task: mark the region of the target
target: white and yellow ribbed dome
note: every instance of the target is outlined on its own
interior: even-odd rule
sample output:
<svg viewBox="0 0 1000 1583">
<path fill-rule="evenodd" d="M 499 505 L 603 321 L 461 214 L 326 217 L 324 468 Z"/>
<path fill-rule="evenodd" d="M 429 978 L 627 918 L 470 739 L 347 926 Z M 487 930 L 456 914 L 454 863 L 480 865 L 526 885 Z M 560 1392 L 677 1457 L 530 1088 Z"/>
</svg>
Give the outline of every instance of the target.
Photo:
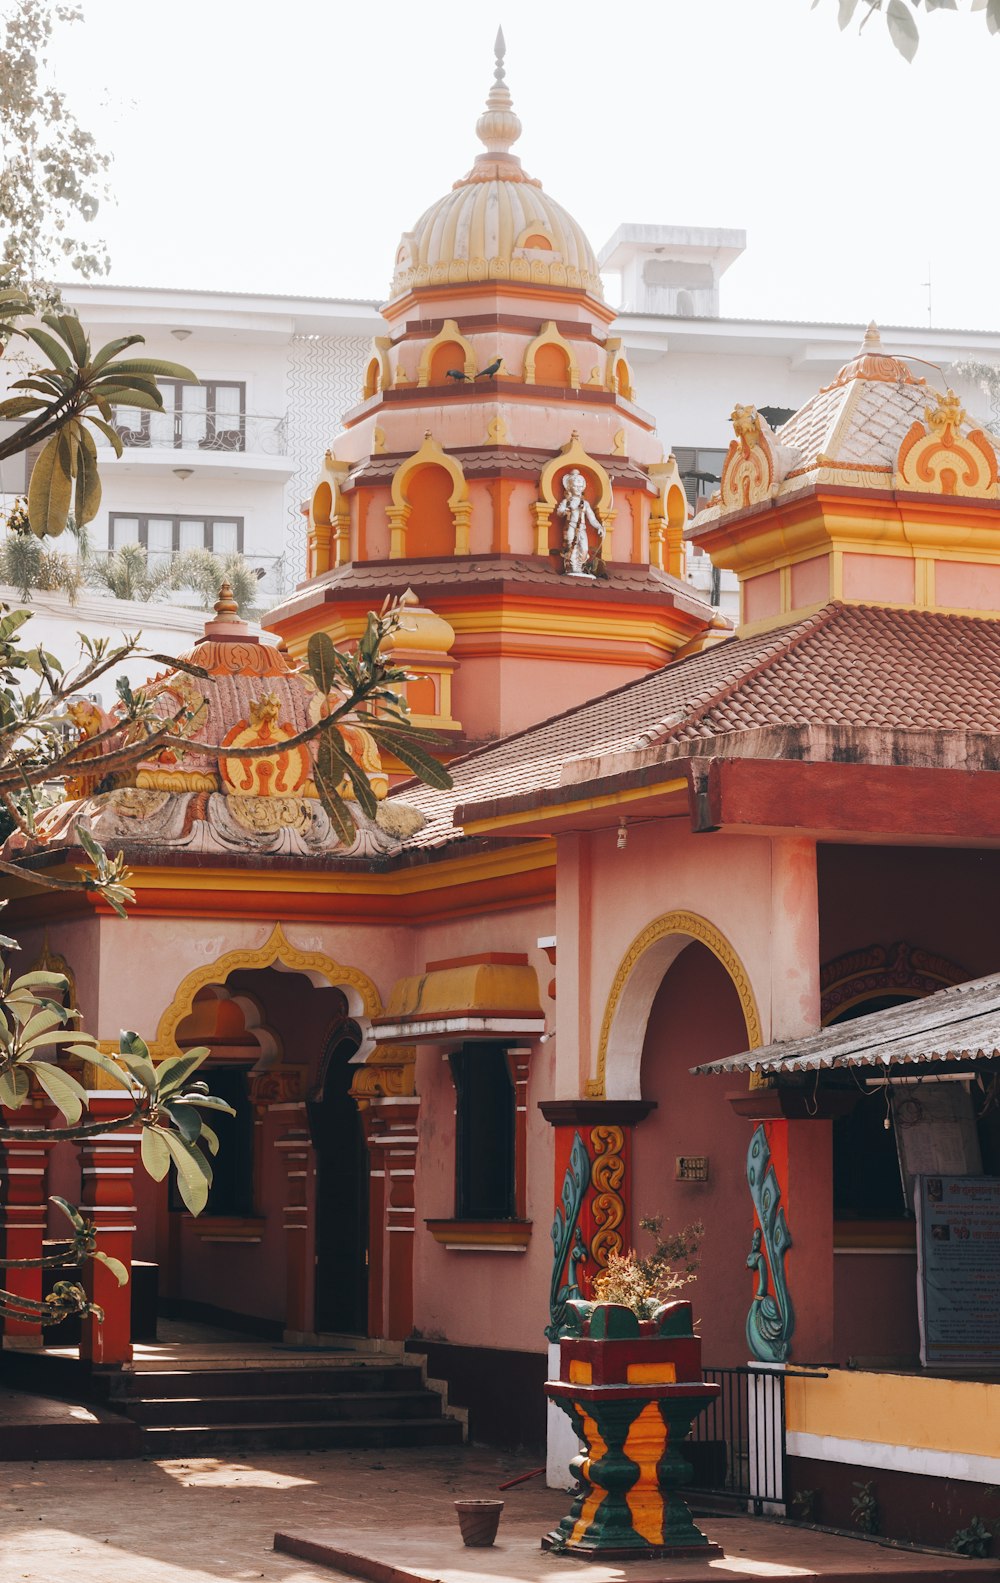
<svg viewBox="0 0 1000 1583">
<path fill-rule="evenodd" d="M 525 174 L 519 158 L 509 151 L 522 130 L 504 79 L 504 43 L 502 31 L 497 34 L 495 79 L 475 130 L 488 151 L 478 156 L 471 171 L 444 197 L 431 205 L 399 243 L 389 300 L 394 300 L 413 288 L 496 280 L 584 290 L 601 300 L 603 292 L 596 256 L 580 225 L 542 189 L 539 182 Z"/>
</svg>

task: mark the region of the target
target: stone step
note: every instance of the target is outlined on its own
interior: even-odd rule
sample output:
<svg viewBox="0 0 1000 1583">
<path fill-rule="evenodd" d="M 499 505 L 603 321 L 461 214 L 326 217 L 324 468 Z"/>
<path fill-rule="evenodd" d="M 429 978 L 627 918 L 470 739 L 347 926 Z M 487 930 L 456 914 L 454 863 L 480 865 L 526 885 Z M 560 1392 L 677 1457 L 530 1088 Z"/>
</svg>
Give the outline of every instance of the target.
<svg viewBox="0 0 1000 1583">
<path fill-rule="evenodd" d="M 301 1422 L 213 1423 L 141 1428 L 142 1454 L 153 1459 L 211 1455 L 218 1450 L 254 1451 L 284 1449 L 317 1449 L 457 1446 L 462 1443 L 462 1426 L 454 1420 L 441 1418 L 428 1420 L 400 1419 Z"/>
<path fill-rule="evenodd" d="M 181 1427 L 220 1424 L 262 1423 L 273 1419 L 283 1423 L 380 1421 L 388 1419 L 396 1422 L 439 1419 L 441 1415 L 441 1400 L 429 1390 L 339 1393 L 335 1395 L 260 1395 L 254 1391 L 244 1397 L 203 1395 L 130 1399 L 122 1405 L 129 1419 L 145 1427 Z"/>
<path fill-rule="evenodd" d="M 114 1382 L 112 1399 L 123 1404 L 136 1399 L 206 1396 L 286 1395 L 292 1390 L 295 1395 L 337 1395 L 347 1393 L 375 1394 L 385 1391 L 409 1391 L 422 1389 L 422 1375 L 418 1364 L 383 1364 L 334 1370 L 318 1369 L 297 1369 L 292 1376 L 283 1368 L 261 1367 L 252 1368 L 174 1369 L 124 1374 Z"/>
</svg>

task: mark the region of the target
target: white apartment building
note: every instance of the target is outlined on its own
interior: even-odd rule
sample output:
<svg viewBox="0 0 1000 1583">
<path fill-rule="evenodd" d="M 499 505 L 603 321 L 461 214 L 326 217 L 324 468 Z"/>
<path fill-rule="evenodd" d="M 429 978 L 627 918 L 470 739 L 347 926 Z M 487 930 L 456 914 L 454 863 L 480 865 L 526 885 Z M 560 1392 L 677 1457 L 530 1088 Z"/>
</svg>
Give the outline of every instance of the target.
<svg viewBox="0 0 1000 1583">
<path fill-rule="evenodd" d="M 200 385 L 166 385 L 168 410 L 162 415 L 120 409 L 115 418 L 126 447 L 120 460 L 107 448 L 102 509 L 89 534 L 96 551 L 138 539 L 155 560 L 199 544 L 221 552 L 237 548 L 262 574 L 262 604 L 295 586 L 304 576 L 305 528 L 301 507 L 344 411 L 358 402 L 372 337 L 386 332 L 376 301 L 352 301 L 72 283 L 63 292 L 97 346 L 121 334 L 142 333 L 148 353 L 190 365 Z M 735 403 L 755 403 L 777 424 L 859 349 L 865 326 L 729 319 L 721 311 L 721 277 L 747 245 L 743 231 L 622 225 L 599 253 L 610 300 L 620 307 L 614 332 L 622 336 L 635 372 L 638 401 L 655 418 L 660 437 L 678 458 L 692 502 L 711 493 L 732 433 L 728 417 Z M 997 421 L 980 389 L 955 374 L 954 364 L 971 359 L 1000 365 L 1000 333 L 882 325 L 887 352 L 911 358 L 932 386 L 952 385 L 982 421 Z M 735 610 L 734 585 L 694 554 L 687 576 L 727 612 Z M 8 500 L 24 488 L 25 460 L 17 457 L 0 468 L 0 491 Z M 0 368 L 8 383 L 27 354 L 13 343 Z"/>
</svg>

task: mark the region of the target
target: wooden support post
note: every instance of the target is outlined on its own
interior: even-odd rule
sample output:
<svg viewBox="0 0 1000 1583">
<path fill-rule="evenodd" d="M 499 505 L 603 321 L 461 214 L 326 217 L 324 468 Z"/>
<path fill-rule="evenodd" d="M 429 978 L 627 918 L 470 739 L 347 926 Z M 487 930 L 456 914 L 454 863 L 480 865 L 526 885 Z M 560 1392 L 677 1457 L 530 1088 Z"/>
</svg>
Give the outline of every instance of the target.
<svg viewBox="0 0 1000 1583">
<path fill-rule="evenodd" d="M 0 1242 L 5 1258 L 41 1258 L 47 1222 L 47 1178 L 48 1162 L 53 1143 L 41 1138 L 29 1141 L 9 1139 L 3 1141 L 0 1169 L 0 1233 Z M 40 1268 L 15 1269 L 0 1271 L 0 1283 L 17 1296 L 35 1302 L 42 1301 L 43 1273 Z M 44 1338 L 40 1325 L 29 1320 L 7 1317 L 4 1322 L 5 1344 L 20 1347 L 42 1346 Z M 11 1125 L 43 1127 L 56 1116 L 53 1107 L 32 1106 L 16 1112 L 4 1110 L 4 1118 Z"/>
<path fill-rule="evenodd" d="M 81 1214 L 95 1223 L 98 1249 L 119 1260 L 130 1274 L 135 1221 L 134 1173 L 138 1160 L 141 1132 L 139 1128 L 126 1131 L 115 1131 L 82 1140 L 78 1145 L 81 1163 Z M 84 1267 L 83 1284 L 90 1300 L 104 1309 L 103 1323 L 92 1316 L 83 1318 L 80 1357 L 101 1368 L 118 1368 L 131 1361 L 131 1280 L 122 1287 L 105 1265 L 91 1259 Z M 90 1120 L 114 1120 L 131 1111 L 131 1100 L 122 1093 L 99 1091 L 90 1094 Z"/>
<path fill-rule="evenodd" d="M 315 1279 L 313 1259 L 314 1242 L 310 1210 L 315 1163 L 304 1103 L 297 1101 L 276 1105 L 288 1127 L 274 1144 L 284 1157 L 287 1185 L 283 1211 L 286 1242 L 286 1336 L 301 1336 L 315 1332 Z"/>
<path fill-rule="evenodd" d="M 377 1156 L 381 1155 L 383 1163 L 387 1237 L 384 1282 L 384 1326 L 387 1339 L 404 1340 L 411 1334 L 413 1323 L 413 1258 L 415 1227 L 415 1168 L 418 1140 L 419 1097 L 415 1096 L 388 1096 L 371 1099 L 372 1131 L 369 1136 L 374 1168 Z"/>
</svg>

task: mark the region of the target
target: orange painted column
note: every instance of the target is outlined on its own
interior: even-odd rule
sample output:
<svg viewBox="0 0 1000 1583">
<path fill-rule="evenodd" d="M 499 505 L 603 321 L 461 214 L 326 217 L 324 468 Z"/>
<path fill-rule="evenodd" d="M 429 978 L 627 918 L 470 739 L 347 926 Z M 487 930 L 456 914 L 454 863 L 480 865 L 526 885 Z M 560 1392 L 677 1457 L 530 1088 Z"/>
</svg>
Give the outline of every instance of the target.
<svg viewBox="0 0 1000 1583">
<path fill-rule="evenodd" d="M 83 1139 L 78 1145 L 81 1163 L 81 1213 L 94 1222 L 98 1249 L 121 1262 L 130 1273 L 136 1213 L 133 1179 L 138 1162 L 141 1133 L 138 1127 Z M 83 1284 L 90 1300 L 105 1310 L 103 1323 L 92 1316 L 83 1318 L 79 1356 L 99 1367 L 118 1367 L 131 1361 L 131 1280 L 122 1287 L 107 1268 L 92 1259 L 85 1264 Z M 90 1095 L 90 1118 L 94 1121 L 116 1119 L 132 1109 L 128 1096 L 102 1091 Z"/>
<path fill-rule="evenodd" d="M 312 1263 L 313 1239 L 311 1235 L 310 1188 L 315 1169 L 312 1147 L 304 1102 L 295 1102 L 274 1107 L 282 1112 L 287 1128 L 274 1144 L 283 1157 L 286 1175 L 286 1190 L 283 1215 L 286 1244 L 286 1332 L 301 1335 L 315 1331 L 314 1305 L 314 1273 Z"/>
<path fill-rule="evenodd" d="M 41 1258 L 47 1222 L 47 1173 L 49 1156 L 54 1144 L 43 1139 L 24 1141 L 6 1138 L 3 1142 L 0 1169 L 0 1245 L 6 1258 Z M 37 1303 L 42 1300 L 43 1274 L 41 1268 L 0 1270 L 0 1283 L 17 1296 Z M 6 1342 L 21 1346 L 41 1346 L 44 1337 L 40 1325 L 29 1320 L 7 1317 L 3 1323 Z M 33 1107 L 14 1112 L 3 1109 L 5 1119 L 10 1126 L 45 1126 L 56 1114 L 53 1107 Z"/>
<path fill-rule="evenodd" d="M 372 1099 L 370 1109 L 373 1113 L 370 1143 L 374 1168 L 376 1159 L 381 1156 L 384 1177 L 386 1241 L 383 1299 L 384 1331 L 388 1339 L 405 1340 L 411 1335 L 413 1324 L 413 1277 L 415 1222 L 415 1177 L 420 1099 L 416 1096 L 388 1096 Z"/>
</svg>

